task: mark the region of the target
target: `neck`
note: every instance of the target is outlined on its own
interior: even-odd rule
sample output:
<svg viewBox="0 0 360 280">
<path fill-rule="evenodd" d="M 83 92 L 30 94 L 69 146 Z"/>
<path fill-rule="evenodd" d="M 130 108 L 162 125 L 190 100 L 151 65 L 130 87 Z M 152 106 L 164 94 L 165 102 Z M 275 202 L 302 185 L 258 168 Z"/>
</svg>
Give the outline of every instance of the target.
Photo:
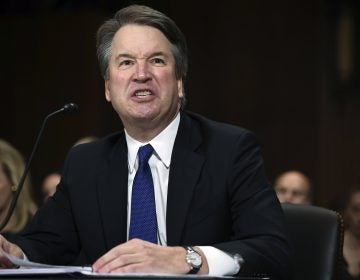
<svg viewBox="0 0 360 280">
<path fill-rule="evenodd" d="M 145 143 L 150 141 L 162 132 L 176 117 L 179 112 L 177 111 L 174 116 L 168 120 L 160 123 L 151 121 L 147 122 L 142 122 L 139 126 L 139 122 L 137 122 L 129 123 L 128 125 L 124 125 L 127 132 L 130 136 L 140 142 Z"/>
</svg>

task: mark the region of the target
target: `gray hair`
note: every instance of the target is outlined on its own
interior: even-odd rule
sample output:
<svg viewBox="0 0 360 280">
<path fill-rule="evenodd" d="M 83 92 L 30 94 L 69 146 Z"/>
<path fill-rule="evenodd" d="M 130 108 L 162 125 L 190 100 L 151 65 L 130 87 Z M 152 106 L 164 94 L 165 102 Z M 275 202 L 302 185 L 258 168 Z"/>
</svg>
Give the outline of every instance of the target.
<svg viewBox="0 0 360 280">
<path fill-rule="evenodd" d="M 171 50 L 175 60 L 175 70 L 176 78 L 182 80 L 184 88 L 188 65 L 187 47 L 185 37 L 174 21 L 164 14 L 147 6 L 139 5 L 132 5 L 119 10 L 114 16 L 114 17 L 104 22 L 97 31 L 96 37 L 97 41 L 96 45 L 97 51 L 97 56 L 101 74 L 105 80 L 109 80 L 109 61 L 111 54 L 111 47 L 113 39 L 117 31 L 122 27 L 129 24 L 136 24 L 154 27 L 162 32 L 171 44 L 172 48 Z M 181 99 L 181 106 L 183 107 L 185 103 L 185 94 L 183 89 L 183 96 Z"/>
</svg>

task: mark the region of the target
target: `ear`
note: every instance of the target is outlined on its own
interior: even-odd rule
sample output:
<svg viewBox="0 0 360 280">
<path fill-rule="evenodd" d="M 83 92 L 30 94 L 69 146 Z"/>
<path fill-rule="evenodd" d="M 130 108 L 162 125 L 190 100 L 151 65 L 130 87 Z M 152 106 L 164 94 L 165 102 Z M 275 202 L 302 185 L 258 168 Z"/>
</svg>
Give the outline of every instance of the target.
<svg viewBox="0 0 360 280">
<path fill-rule="evenodd" d="M 111 100 L 110 93 L 110 89 L 109 80 L 105 80 L 104 87 L 105 85 L 105 97 L 108 102 L 112 101 Z"/>
<path fill-rule="evenodd" d="M 179 98 L 183 98 L 184 94 L 183 96 L 183 84 L 182 79 L 179 79 L 177 82 L 178 92 Z"/>
</svg>

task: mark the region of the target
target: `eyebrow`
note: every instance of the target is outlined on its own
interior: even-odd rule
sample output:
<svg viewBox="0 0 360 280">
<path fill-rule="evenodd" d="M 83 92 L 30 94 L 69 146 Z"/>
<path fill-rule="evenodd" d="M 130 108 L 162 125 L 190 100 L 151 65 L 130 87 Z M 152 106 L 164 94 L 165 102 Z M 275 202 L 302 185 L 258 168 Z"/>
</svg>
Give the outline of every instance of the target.
<svg viewBox="0 0 360 280">
<path fill-rule="evenodd" d="M 122 53 L 118 54 L 115 58 L 115 62 L 116 61 L 122 58 L 132 58 L 132 59 L 136 58 L 136 57 L 127 53 Z M 163 56 L 168 59 L 169 55 L 161 51 L 158 52 L 155 52 L 146 57 L 144 57 L 145 59 L 157 56 Z"/>
</svg>

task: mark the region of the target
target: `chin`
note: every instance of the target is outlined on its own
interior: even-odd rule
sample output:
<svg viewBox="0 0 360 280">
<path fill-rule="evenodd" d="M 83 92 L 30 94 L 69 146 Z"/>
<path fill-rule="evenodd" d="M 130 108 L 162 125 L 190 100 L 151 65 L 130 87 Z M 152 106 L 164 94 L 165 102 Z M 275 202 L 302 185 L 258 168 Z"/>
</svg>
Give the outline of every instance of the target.
<svg viewBox="0 0 360 280">
<path fill-rule="evenodd" d="M 151 120 L 156 118 L 159 114 L 156 113 L 151 111 L 152 112 L 143 112 L 132 115 L 132 119 L 135 120 L 143 120 L 143 121 L 147 120 Z"/>
</svg>

